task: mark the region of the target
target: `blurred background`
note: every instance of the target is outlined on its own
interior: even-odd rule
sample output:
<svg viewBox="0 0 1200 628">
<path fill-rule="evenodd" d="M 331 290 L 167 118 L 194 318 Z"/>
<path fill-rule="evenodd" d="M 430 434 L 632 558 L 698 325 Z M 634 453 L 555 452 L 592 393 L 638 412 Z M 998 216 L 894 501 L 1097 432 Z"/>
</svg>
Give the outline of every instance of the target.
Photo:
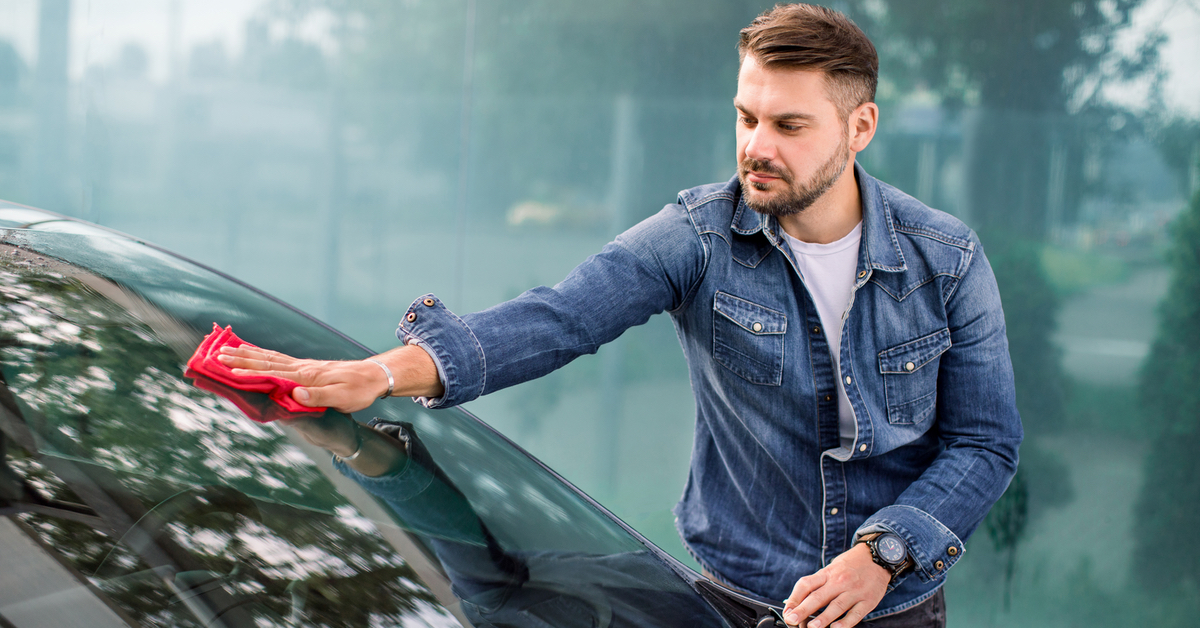
<svg viewBox="0 0 1200 628">
<path fill-rule="evenodd" d="M 433 291 L 459 312 L 481 309 L 538 284 L 553 284 L 614 235 L 673 201 L 678 190 L 733 176 L 737 31 L 772 3 L 760 0 L 0 0 L 0 198 L 77 216 L 151 241 L 246 280 L 328 322 L 379 352 L 395 346 L 395 323 L 414 297 Z M 972 540 L 948 583 L 951 626 L 1191 626 L 1200 612 L 1200 456 L 1200 72 L 1200 1 L 1188 0 L 849 0 L 829 5 L 852 16 L 874 40 L 881 54 L 880 131 L 860 160 L 871 173 L 964 220 L 979 232 L 1000 280 L 1027 438 L 1017 479 Z M 684 561 L 670 512 L 686 477 L 694 409 L 683 361 L 670 320 L 662 316 L 551 376 L 468 404 L 474 411 Z"/>
</svg>

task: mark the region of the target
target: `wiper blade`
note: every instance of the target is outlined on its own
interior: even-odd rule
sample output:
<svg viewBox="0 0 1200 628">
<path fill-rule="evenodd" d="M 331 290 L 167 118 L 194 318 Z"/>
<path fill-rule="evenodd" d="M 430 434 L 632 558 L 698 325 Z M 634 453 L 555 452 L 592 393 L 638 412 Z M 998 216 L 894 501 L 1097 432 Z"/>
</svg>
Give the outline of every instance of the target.
<svg viewBox="0 0 1200 628">
<path fill-rule="evenodd" d="M 703 597 L 735 628 L 787 628 L 782 618 L 782 608 L 768 605 L 706 579 L 696 580 L 695 585 Z"/>
</svg>

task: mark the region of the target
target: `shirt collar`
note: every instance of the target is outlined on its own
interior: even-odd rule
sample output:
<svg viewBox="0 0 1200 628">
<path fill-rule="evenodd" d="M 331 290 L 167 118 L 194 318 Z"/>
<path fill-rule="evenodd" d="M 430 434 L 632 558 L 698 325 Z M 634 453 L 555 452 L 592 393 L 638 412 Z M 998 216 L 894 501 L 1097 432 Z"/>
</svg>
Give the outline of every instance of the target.
<svg viewBox="0 0 1200 628">
<path fill-rule="evenodd" d="M 897 238 L 890 208 L 880 189 L 879 182 L 868 174 L 856 161 L 854 165 L 854 172 L 859 189 L 863 212 L 861 244 L 860 267 L 892 272 L 905 271 L 906 265 Z M 737 205 L 732 219 L 731 230 L 743 236 L 761 232 L 774 244 L 779 244 L 783 241 L 777 221 L 774 217 L 758 213 L 746 205 L 743 195 L 739 193 Z"/>
</svg>

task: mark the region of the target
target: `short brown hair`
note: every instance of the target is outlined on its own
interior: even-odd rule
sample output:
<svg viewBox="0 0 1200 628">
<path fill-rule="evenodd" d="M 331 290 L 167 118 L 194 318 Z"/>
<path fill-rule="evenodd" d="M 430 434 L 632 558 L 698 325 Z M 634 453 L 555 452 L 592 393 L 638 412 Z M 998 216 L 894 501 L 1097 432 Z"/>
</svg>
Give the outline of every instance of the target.
<svg viewBox="0 0 1200 628">
<path fill-rule="evenodd" d="M 758 16 L 750 25 L 741 30 L 738 48 L 740 62 L 751 54 L 767 69 L 797 69 L 821 71 L 825 73 L 830 96 L 842 118 L 847 119 L 851 111 L 861 104 L 874 101 L 878 78 L 878 57 L 874 46 L 861 29 L 842 13 L 819 6 L 804 4 L 780 4 Z"/>
</svg>

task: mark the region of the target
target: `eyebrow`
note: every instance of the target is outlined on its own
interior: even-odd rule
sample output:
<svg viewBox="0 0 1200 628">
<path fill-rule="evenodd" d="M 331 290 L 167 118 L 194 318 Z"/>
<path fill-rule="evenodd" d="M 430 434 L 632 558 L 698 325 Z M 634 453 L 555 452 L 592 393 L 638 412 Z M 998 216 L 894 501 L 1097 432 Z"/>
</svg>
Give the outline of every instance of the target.
<svg viewBox="0 0 1200 628">
<path fill-rule="evenodd" d="M 786 112 L 775 116 L 771 116 L 770 119 L 775 121 L 796 120 L 815 120 L 816 116 L 811 114 L 798 112 Z M 749 113 L 735 97 L 733 103 L 735 108 L 744 113 Z"/>
</svg>

